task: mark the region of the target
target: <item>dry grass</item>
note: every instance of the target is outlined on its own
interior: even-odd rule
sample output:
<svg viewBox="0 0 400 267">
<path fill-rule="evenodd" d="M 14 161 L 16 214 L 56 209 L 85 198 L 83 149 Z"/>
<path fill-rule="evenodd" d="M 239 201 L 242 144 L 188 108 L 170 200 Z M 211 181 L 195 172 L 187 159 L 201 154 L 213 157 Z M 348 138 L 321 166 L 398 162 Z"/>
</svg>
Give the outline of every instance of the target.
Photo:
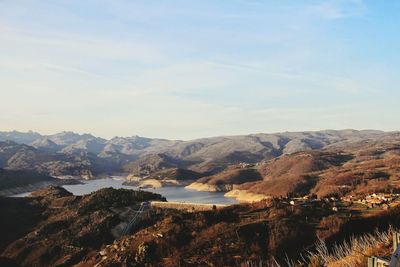
<svg viewBox="0 0 400 267">
<path fill-rule="evenodd" d="M 308 252 L 304 258 L 303 262 L 296 262 L 288 261 L 288 266 L 292 267 L 299 266 L 306 266 L 321 267 L 325 266 L 330 267 L 362 267 L 367 266 L 367 257 L 372 255 L 382 257 L 386 257 L 391 255 L 391 243 L 394 230 L 391 226 L 389 230 L 381 232 L 377 231 L 357 237 L 353 237 L 349 240 L 337 245 L 329 249 L 323 240 L 320 239 L 316 244 L 314 252 Z"/>
</svg>

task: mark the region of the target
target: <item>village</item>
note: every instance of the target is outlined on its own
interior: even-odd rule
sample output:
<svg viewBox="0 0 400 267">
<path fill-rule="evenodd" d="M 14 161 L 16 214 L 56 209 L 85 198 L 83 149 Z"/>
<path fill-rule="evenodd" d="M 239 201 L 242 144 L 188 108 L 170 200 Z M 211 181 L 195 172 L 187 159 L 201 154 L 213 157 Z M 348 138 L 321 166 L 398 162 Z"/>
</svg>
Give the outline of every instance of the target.
<svg viewBox="0 0 400 267">
<path fill-rule="evenodd" d="M 357 198 L 353 196 L 350 196 L 341 198 L 341 201 L 346 202 L 362 204 L 368 207 L 369 208 L 377 208 L 379 207 L 385 210 L 396 206 L 400 204 L 400 194 L 386 193 L 372 193 L 374 194 L 370 194 L 363 198 Z"/>
<path fill-rule="evenodd" d="M 293 206 L 298 205 L 313 208 L 320 206 L 325 203 L 323 206 L 328 208 L 335 212 L 352 207 L 358 207 L 359 209 L 363 209 L 370 210 L 368 209 L 387 210 L 400 205 L 400 194 L 394 193 L 373 193 L 367 195 L 363 197 L 357 196 L 352 195 L 338 198 L 334 197 L 318 198 L 315 196 L 309 195 L 302 197 L 289 197 L 282 199 L 283 202 Z"/>
</svg>

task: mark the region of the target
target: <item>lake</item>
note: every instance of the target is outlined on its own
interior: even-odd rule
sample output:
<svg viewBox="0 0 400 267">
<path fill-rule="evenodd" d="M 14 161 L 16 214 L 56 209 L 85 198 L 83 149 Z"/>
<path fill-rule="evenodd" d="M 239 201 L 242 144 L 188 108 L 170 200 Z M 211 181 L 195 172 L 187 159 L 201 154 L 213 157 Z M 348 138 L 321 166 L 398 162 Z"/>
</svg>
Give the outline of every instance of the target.
<svg viewBox="0 0 400 267">
<path fill-rule="evenodd" d="M 149 188 L 143 189 L 144 191 L 148 191 L 160 194 L 165 197 L 168 201 L 191 202 L 197 203 L 218 204 L 235 204 L 238 202 L 234 199 L 225 197 L 223 192 L 201 192 L 184 188 L 185 187 L 166 186 L 168 187 L 156 188 L 157 189 Z M 102 188 L 111 187 L 118 189 L 118 188 L 133 189 L 138 189 L 136 186 L 131 186 L 123 185 L 124 179 L 116 177 L 117 178 L 110 178 L 91 180 L 87 181 L 83 181 L 83 184 L 69 185 L 64 185 L 63 187 L 75 195 L 82 195 L 90 193 Z M 18 197 L 23 197 L 29 195 L 29 193 L 25 193 L 16 195 L 14 196 Z"/>
</svg>

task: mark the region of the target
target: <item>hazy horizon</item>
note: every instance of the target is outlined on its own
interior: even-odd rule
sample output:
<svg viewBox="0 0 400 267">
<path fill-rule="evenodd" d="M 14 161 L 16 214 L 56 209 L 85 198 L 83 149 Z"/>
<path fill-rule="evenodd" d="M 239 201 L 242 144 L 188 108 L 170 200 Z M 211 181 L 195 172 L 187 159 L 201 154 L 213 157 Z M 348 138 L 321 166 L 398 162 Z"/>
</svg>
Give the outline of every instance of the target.
<svg viewBox="0 0 400 267">
<path fill-rule="evenodd" d="M 0 123 L 2 130 L 35 131 L 46 134 L 69 130 L 80 133 L 89 133 L 106 138 L 134 135 L 185 140 L 214 136 L 330 129 L 374 129 L 393 131 L 400 124 L 399 51 L 400 38 L 398 34 L 400 2 L 364 0 L 286 1 L 172 1 L 11 1 L 0 1 L 0 92 L 3 100 L 0 106 Z"/>
<path fill-rule="evenodd" d="M 353 131 L 351 130 L 360 131 L 379 131 L 388 133 L 393 132 L 400 132 L 400 130 L 392 130 L 388 131 L 376 129 L 356 129 L 349 128 L 345 129 L 323 129 L 315 130 L 293 131 L 266 132 L 251 132 L 239 134 L 231 134 L 208 136 L 201 136 L 191 139 L 170 138 L 166 138 L 161 136 L 146 136 L 134 134 L 128 135 L 116 135 L 108 137 L 106 136 L 102 136 L 89 132 L 80 132 L 68 130 L 64 130 L 56 132 L 50 132 L 46 133 L 33 130 L 23 131 L 13 130 L 5 131 L 0 128 L 0 132 L 7 132 L 11 133 L 13 132 L 24 133 L 28 133 L 39 134 L 43 136 L 49 136 L 58 134 L 63 133 L 72 133 L 82 135 L 88 134 L 98 138 L 109 140 L 116 137 L 120 137 L 125 138 L 137 136 L 140 137 L 155 139 L 161 139 L 181 141 L 188 141 L 205 138 L 223 137 L 236 136 L 240 136 L 262 134 L 279 134 L 287 132 L 291 133 L 304 132 L 308 132 L 331 131 Z"/>
</svg>

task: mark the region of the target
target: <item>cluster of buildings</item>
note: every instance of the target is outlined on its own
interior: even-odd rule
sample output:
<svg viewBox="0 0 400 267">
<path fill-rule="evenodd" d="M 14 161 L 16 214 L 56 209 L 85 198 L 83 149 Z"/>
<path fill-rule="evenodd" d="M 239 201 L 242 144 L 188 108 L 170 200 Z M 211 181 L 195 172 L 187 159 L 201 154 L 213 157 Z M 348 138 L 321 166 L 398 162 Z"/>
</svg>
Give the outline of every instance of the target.
<svg viewBox="0 0 400 267">
<path fill-rule="evenodd" d="M 391 205 L 395 204 L 400 203 L 400 194 L 378 193 L 374 193 L 369 195 L 368 195 L 363 198 L 357 198 L 353 196 L 343 197 L 341 200 L 345 202 L 350 202 L 363 204 L 369 207 L 370 208 L 378 207 L 382 207 L 385 209 L 389 208 Z"/>
<path fill-rule="evenodd" d="M 305 197 L 299 198 L 289 198 L 287 201 L 288 204 L 293 206 L 296 205 L 309 206 L 318 205 L 318 203 L 323 203 L 329 205 L 333 211 L 337 212 L 342 205 L 340 202 L 354 203 L 358 203 L 366 206 L 369 208 L 376 208 L 378 207 L 383 209 L 387 209 L 394 206 L 400 205 L 400 194 L 378 193 L 374 193 L 366 196 L 362 198 L 353 196 L 348 196 L 340 198 L 330 197 L 321 199 Z"/>
</svg>

